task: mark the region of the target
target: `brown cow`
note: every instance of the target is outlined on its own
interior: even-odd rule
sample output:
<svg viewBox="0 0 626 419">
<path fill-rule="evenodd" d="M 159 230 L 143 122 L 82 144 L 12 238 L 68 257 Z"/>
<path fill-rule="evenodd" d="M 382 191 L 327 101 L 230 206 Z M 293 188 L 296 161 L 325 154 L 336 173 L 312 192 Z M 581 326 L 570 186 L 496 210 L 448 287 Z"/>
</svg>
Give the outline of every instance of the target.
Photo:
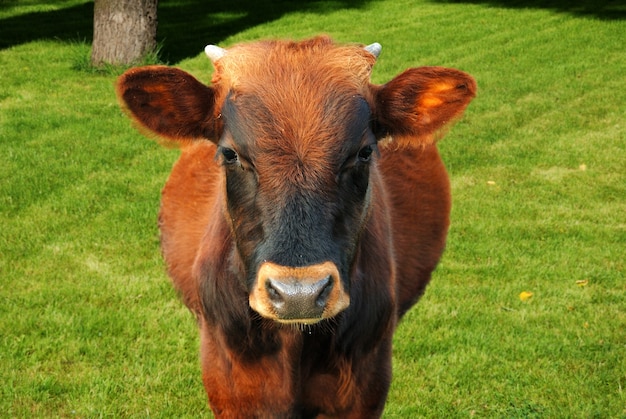
<svg viewBox="0 0 626 419">
<path fill-rule="evenodd" d="M 163 191 L 159 222 L 163 252 L 170 276 L 188 308 L 197 316 L 200 332 L 203 379 L 212 411 L 220 417 L 378 417 L 382 413 L 391 378 L 391 341 L 397 322 L 423 292 L 444 249 L 450 207 L 449 180 L 434 143 L 442 129 L 462 113 L 475 94 L 476 85 L 471 76 L 455 69 L 427 67 L 408 69 L 385 85 L 372 85 L 368 79 L 381 46 L 337 45 L 325 36 L 300 42 L 268 41 L 234 46 L 227 51 L 211 45 L 205 50 L 216 66 L 211 86 L 206 86 L 181 70 L 159 66 L 131 69 L 120 78 L 116 93 L 140 128 L 181 145 L 182 152 Z"/>
</svg>

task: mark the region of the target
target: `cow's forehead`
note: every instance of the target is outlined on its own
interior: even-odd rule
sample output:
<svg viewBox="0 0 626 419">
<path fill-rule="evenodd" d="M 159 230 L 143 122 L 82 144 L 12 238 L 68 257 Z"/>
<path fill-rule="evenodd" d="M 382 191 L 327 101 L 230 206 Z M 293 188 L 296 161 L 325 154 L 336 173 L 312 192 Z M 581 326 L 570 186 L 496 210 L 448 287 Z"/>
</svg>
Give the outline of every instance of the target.
<svg viewBox="0 0 626 419">
<path fill-rule="evenodd" d="M 301 42 L 279 41 L 264 41 L 237 45 L 228 50 L 226 54 L 216 62 L 216 69 L 213 79 L 214 84 L 224 90 L 237 90 L 245 92 L 260 91 L 270 95 L 279 91 L 289 91 L 295 89 L 315 88 L 320 91 L 326 86 L 339 86 L 356 91 L 367 89 L 372 67 L 376 58 L 358 45 L 336 45 L 329 38 L 320 37 Z"/>
<path fill-rule="evenodd" d="M 213 82 L 221 88 L 224 99 L 222 110 L 227 127 L 232 135 L 255 156 L 266 153 L 311 161 L 302 156 L 317 156 L 314 162 L 334 165 L 332 159 L 343 155 L 346 148 L 350 149 L 358 146 L 369 123 L 369 77 L 375 58 L 359 46 L 337 46 L 324 37 L 302 43 L 286 42 L 262 42 L 233 47 L 216 64 L 216 76 Z"/>
<path fill-rule="evenodd" d="M 277 155 L 300 154 L 317 154 L 319 159 L 324 155 L 339 158 L 359 147 L 370 126 L 371 110 L 365 98 L 360 95 L 350 94 L 342 95 L 332 91 L 319 100 L 314 99 L 305 94 L 285 95 L 278 100 L 271 100 L 252 94 L 229 94 L 222 108 L 222 114 L 225 124 L 226 132 L 230 140 L 253 155 L 258 155 L 266 153 Z"/>
</svg>

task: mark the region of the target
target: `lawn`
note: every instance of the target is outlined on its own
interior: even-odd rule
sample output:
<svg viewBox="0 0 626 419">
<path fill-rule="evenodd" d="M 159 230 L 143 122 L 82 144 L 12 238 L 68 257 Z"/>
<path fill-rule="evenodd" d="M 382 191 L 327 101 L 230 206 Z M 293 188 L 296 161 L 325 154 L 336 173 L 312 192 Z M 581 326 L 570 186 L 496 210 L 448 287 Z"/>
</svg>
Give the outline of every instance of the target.
<svg viewBox="0 0 626 419">
<path fill-rule="evenodd" d="M 476 76 L 480 94 L 439 146 L 451 176 L 454 204 L 447 250 L 423 299 L 405 317 L 394 338 L 394 379 L 384 417 L 626 418 L 626 8 L 622 1 L 391 0 L 283 1 L 239 1 L 161 0 L 159 8 L 161 59 L 209 81 L 211 65 L 201 52 L 207 42 L 223 45 L 266 37 L 301 38 L 324 32 L 343 42 L 382 43 L 383 52 L 374 70 L 374 82 L 383 83 L 409 66 L 436 65 L 459 68 Z M 199 373 L 197 326 L 169 284 L 160 255 L 156 222 L 160 190 L 179 152 L 165 149 L 134 131 L 116 103 L 113 84 L 122 69 L 89 70 L 92 3 L 80 0 L 51 1 L 0 0 L 0 247 L 0 417 L 210 417 Z"/>
</svg>

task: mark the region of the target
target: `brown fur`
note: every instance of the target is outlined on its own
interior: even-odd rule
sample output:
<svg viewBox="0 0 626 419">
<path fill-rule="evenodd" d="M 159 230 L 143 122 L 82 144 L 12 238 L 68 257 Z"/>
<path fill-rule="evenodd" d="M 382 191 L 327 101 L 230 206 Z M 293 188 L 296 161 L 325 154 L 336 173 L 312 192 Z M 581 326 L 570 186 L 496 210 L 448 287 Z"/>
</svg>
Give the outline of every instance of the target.
<svg viewBox="0 0 626 419">
<path fill-rule="evenodd" d="M 459 117 L 474 95 L 477 87 L 471 76 L 457 70 L 432 67 L 409 69 L 383 86 L 373 85 L 368 81 L 375 58 L 358 45 L 339 46 L 324 36 L 300 42 L 266 41 L 235 46 L 217 62 L 212 86 L 207 87 L 180 70 L 158 67 L 133 68 L 119 79 L 117 91 L 123 105 L 140 128 L 183 145 L 182 152 L 163 191 L 160 219 L 163 253 L 174 285 L 199 321 L 203 380 L 213 412 L 219 417 L 377 417 L 382 413 L 391 377 L 391 339 L 398 320 L 420 298 L 443 251 L 449 222 L 450 191 L 447 173 L 434 143 L 451 121 Z M 264 278 L 281 275 L 303 281 L 326 274 L 341 285 L 330 295 L 348 294 L 330 320 L 305 319 L 294 326 L 271 314 L 272 298 L 266 293 Z M 281 266 L 272 260 L 255 262 L 254 255 L 268 248 L 273 232 L 267 228 L 301 221 L 305 227 L 287 237 L 298 248 L 319 251 L 319 255 L 303 255 L 303 265 Z M 375 135 L 380 152 L 371 162 L 356 159 Z M 237 150 L 236 166 L 228 166 L 215 145 Z M 334 258 L 335 246 L 323 238 L 339 236 L 344 240 L 338 250 L 349 259 Z M 256 313 L 249 305 L 250 292 L 258 293 L 265 308 Z M 291 202 L 299 202 L 302 220 L 283 211 Z M 370 124 L 363 129 L 362 110 L 368 106 Z M 322 224 L 327 218 L 341 224 L 333 229 Z M 368 193 L 358 192 L 359 182 L 366 182 Z M 343 202 L 345 193 L 355 193 L 353 201 Z M 233 206 L 232 193 L 236 193 L 241 206 Z M 315 245 L 298 235 L 309 234 Z M 319 224 L 306 218 L 319 215 Z M 299 255 L 287 255 L 288 260 L 296 260 Z"/>
</svg>

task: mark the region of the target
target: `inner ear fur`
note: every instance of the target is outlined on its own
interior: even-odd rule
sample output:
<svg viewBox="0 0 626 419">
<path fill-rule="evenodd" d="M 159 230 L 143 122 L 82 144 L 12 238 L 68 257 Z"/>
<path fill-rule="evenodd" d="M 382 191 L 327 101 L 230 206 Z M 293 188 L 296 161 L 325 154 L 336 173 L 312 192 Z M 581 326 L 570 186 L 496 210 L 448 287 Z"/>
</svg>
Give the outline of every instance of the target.
<svg viewBox="0 0 626 419">
<path fill-rule="evenodd" d="M 440 67 L 420 67 L 409 69 L 399 75 L 386 84 L 379 87 L 375 94 L 376 107 L 377 133 L 378 138 L 392 137 L 394 143 L 404 143 L 408 145 L 423 145 L 435 142 L 441 135 L 442 130 L 461 115 L 467 106 L 476 94 L 477 85 L 472 76 L 459 70 Z"/>
<path fill-rule="evenodd" d="M 168 140 L 179 142 L 201 139 L 207 139 L 215 141 L 218 136 L 219 125 L 217 120 L 214 116 L 215 98 L 214 89 L 203 84 L 189 74 L 179 69 L 162 66 L 148 66 L 130 69 L 117 80 L 116 92 L 121 105 L 141 128 L 149 133 Z"/>
</svg>

